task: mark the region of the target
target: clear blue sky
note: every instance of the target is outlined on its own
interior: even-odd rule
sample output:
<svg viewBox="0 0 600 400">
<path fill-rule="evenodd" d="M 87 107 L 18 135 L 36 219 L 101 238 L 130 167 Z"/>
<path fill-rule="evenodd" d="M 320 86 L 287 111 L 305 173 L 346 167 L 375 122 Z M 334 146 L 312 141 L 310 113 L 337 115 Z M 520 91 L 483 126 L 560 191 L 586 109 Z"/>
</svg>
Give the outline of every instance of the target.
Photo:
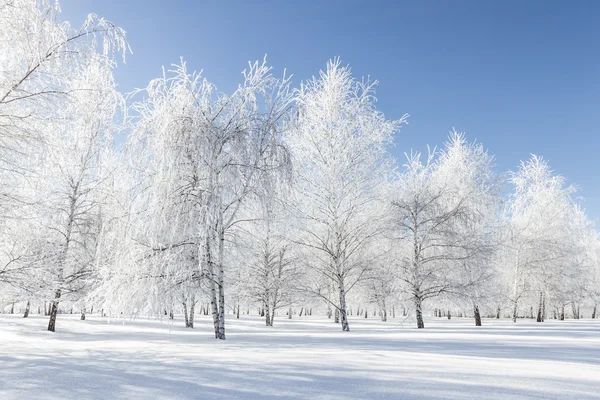
<svg viewBox="0 0 600 400">
<path fill-rule="evenodd" d="M 244 1 L 62 0 L 63 17 L 77 27 L 89 11 L 105 17 L 126 30 L 133 53 L 115 73 L 122 92 L 145 86 L 149 80 L 161 75 L 161 66 L 177 63 L 182 55 L 191 69 L 200 70 L 222 90 L 229 91 L 237 85 L 248 60 L 261 59 L 267 53 L 270 64 L 280 71 L 285 67 L 299 80 L 315 75 L 331 57 L 340 56 L 344 63 L 350 64 L 356 76 L 368 75 L 380 81 L 378 90 L 379 108 L 390 118 L 398 118 L 405 113 L 410 113 L 409 124 L 397 135 L 394 153 L 398 158 L 411 149 L 424 151 L 427 144 L 440 145 L 452 127 L 483 143 L 496 156 L 498 172 L 513 169 L 532 152 L 544 156 L 556 172 L 579 186 L 589 215 L 600 223 L 600 124 L 600 1 L 399 1 L 248 0 Z"/>
</svg>

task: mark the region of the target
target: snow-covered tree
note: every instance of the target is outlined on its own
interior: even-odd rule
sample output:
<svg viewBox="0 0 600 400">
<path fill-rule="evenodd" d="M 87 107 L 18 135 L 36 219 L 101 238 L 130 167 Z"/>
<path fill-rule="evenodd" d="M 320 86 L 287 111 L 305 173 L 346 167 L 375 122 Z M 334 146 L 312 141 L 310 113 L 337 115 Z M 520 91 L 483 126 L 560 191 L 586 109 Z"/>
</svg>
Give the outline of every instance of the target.
<svg viewBox="0 0 600 400">
<path fill-rule="evenodd" d="M 318 295 L 338 310 L 341 315 L 342 329 L 348 331 L 346 295 L 366 274 L 370 266 L 369 246 L 376 241 L 381 231 L 382 210 L 386 205 L 380 194 L 380 189 L 385 183 L 389 166 L 386 149 L 391 142 L 393 134 L 404 120 L 388 121 L 375 107 L 374 89 L 376 82 L 358 81 L 352 77 L 350 69 L 341 65 L 339 59 L 328 62 L 325 72 L 302 85 L 297 94 L 298 119 L 296 128 L 287 138 L 293 157 L 295 175 L 294 186 L 296 193 L 294 211 L 299 222 L 299 233 L 295 241 L 302 252 L 306 265 L 316 276 L 313 280 L 316 284 L 307 284 L 305 290 Z M 332 284 L 337 292 L 335 299 L 327 297 L 326 292 Z"/>
<path fill-rule="evenodd" d="M 482 271 L 483 264 L 475 260 L 487 252 L 489 234 L 487 226 L 493 213 L 495 201 L 495 192 L 493 176 L 490 171 L 491 158 L 480 145 L 466 143 L 462 135 L 453 132 L 443 151 L 438 155 L 434 152 L 430 153 L 426 161 L 421 161 L 420 154 L 410 156 L 398 178 L 393 196 L 391 220 L 396 244 L 396 264 L 401 271 L 400 275 L 414 302 L 418 329 L 423 327 L 423 302 L 428 299 L 459 290 L 466 283 L 469 288 L 475 288 L 489 273 Z M 475 311 L 478 304 L 473 304 Z"/>
<path fill-rule="evenodd" d="M 549 282 L 568 258 L 570 250 L 565 239 L 573 204 L 571 196 L 574 191 L 573 186 L 566 186 L 564 178 L 553 173 L 547 162 L 540 157 L 534 155 L 526 162 L 522 162 L 519 170 L 512 175 L 511 181 L 515 189 L 507 204 L 507 220 L 502 252 L 505 265 L 510 266 L 505 269 L 505 281 L 510 287 L 508 297 L 513 309 L 513 322 L 518 317 L 519 305 L 522 299 L 534 293 L 539 294 L 541 309 L 544 303 L 544 298 L 548 293 Z"/>
</svg>

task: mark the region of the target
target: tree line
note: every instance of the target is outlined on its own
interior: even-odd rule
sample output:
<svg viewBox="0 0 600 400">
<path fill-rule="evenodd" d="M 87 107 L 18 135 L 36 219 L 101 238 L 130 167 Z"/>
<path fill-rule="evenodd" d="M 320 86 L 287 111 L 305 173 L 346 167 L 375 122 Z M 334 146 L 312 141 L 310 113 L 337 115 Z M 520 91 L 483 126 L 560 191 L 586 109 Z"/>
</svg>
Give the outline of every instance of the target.
<svg viewBox="0 0 600 400">
<path fill-rule="evenodd" d="M 249 63 L 236 90 L 223 94 L 200 73 L 189 71 L 183 60 L 139 90 L 126 94 L 118 92 L 112 71 L 129 50 L 124 29 L 91 14 L 79 30 L 60 20 L 60 8 L 50 1 L 0 0 L 0 306 L 12 313 L 16 303 L 27 316 L 33 307 L 49 315 L 48 330 L 55 331 L 58 311 L 97 312 L 108 316 L 166 315 L 183 314 L 186 327 L 193 328 L 196 314 L 211 314 L 216 339 L 225 339 L 225 317 L 257 310 L 271 327 L 277 315 L 312 314 L 312 307 L 338 320 L 343 331 L 350 331 L 349 314 L 367 317 L 372 309 L 384 320 L 390 315 L 414 316 L 418 328 L 423 328 L 426 309 L 438 316 L 459 308 L 481 325 L 481 315 L 500 317 L 578 318 L 589 309 L 594 319 L 600 297 L 600 237 L 575 196 L 575 190 L 540 157 L 533 155 L 512 172 L 496 173 L 493 157 L 481 143 L 471 142 L 454 130 L 440 149 L 408 154 L 403 162 L 393 158 L 389 150 L 409 115 L 390 121 L 376 108 L 375 81 L 355 78 L 339 59 L 330 60 L 319 74 L 294 88 L 290 75 L 276 76 L 265 60 Z"/>
</svg>

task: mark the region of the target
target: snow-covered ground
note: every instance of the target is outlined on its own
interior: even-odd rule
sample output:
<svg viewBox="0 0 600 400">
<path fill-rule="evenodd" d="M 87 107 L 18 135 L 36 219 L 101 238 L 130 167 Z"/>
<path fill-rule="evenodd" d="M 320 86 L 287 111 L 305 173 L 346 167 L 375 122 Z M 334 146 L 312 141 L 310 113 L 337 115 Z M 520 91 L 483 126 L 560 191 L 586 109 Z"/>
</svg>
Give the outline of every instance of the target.
<svg viewBox="0 0 600 400">
<path fill-rule="evenodd" d="M 344 333 L 330 320 L 314 317 L 276 320 L 274 328 L 266 328 L 259 317 L 243 316 L 241 320 L 227 319 L 228 339 L 221 342 L 211 338 L 210 323 L 207 317 L 198 318 L 196 330 L 184 329 L 180 319 L 173 323 L 142 319 L 125 323 L 89 315 L 87 321 L 79 321 L 75 315 L 59 315 L 56 333 L 45 332 L 47 318 L 35 315 L 25 320 L 17 315 L 0 315 L 0 399 L 279 399 L 283 398 L 328 399 L 600 399 L 600 320 L 534 322 L 484 319 L 484 327 L 475 328 L 471 319 L 428 319 L 425 330 L 416 330 L 412 324 L 397 318 L 385 323 L 371 319 L 350 319 L 352 332 Z"/>
</svg>

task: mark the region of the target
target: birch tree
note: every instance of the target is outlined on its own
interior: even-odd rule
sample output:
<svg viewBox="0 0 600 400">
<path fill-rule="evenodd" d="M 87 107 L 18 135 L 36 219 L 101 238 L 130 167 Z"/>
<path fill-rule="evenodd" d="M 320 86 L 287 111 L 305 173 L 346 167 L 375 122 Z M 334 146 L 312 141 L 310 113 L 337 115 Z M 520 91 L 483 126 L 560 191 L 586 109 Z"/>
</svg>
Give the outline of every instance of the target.
<svg viewBox="0 0 600 400">
<path fill-rule="evenodd" d="M 508 221 L 504 246 L 504 261 L 513 268 L 506 268 L 507 280 L 511 286 L 508 297 L 512 307 L 513 323 L 517 320 L 520 301 L 534 290 L 539 292 L 542 303 L 548 278 L 554 268 L 567 258 L 568 250 L 565 246 L 563 231 L 567 226 L 567 217 L 572 206 L 571 196 L 574 191 L 573 186 L 566 186 L 564 178 L 553 173 L 547 162 L 540 157 L 534 155 L 526 162 L 522 162 L 519 170 L 512 175 L 511 181 L 515 189 L 507 204 Z"/>
<path fill-rule="evenodd" d="M 367 250 L 381 232 L 381 211 L 384 204 L 378 192 L 384 184 L 390 163 L 387 158 L 386 147 L 391 144 L 393 134 L 405 120 L 406 116 L 398 121 L 387 120 L 375 107 L 374 89 L 377 82 L 359 81 L 353 78 L 349 68 L 341 65 L 339 60 L 332 60 L 318 76 L 303 84 L 297 93 L 298 118 L 297 127 L 287 139 L 293 154 L 296 196 L 295 211 L 299 224 L 300 234 L 295 241 L 302 249 L 307 266 L 316 277 L 315 284 L 308 284 L 305 289 L 316 294 L 340 312 L 342 331 L 349 331 L 346 298 L 347 293 L 364 278 L 369 269 L 370 262 Z M 335 299 L 330 299 L 325 292 L 333 284 L 337 292 Z"/>
<path fill-rule="evenodd" d="M 135 239 L 146 248 L 142 263 L 153 262 L 157 263 L 150 276 L 175 278 L 177 285 L 195 285 L 200 281 L 204 281 L 210 298 L 216 339 L 225 339 L 225 272 L 227 260 L 226 239 L 238 222 L 239 212 L 245 200 L 255 194 L 255 188 L 263 175 L 274 173 L 288 164 L 285 148 L 281 144 L 280 138 L 290 107 L 289 77 L 276 80 L 267 64 L 255 62 L 244 73 L 244 81 L 232 95 L 217 92 L 216 88 L 199 74 L 189 74 L 184 62 L 162 77 L 151 82 L 145 92 L 147 99 L 134 105 L 134 111 L 140 115 L 133 138 L 146 155 L 146 162 L 151 170 L 147 188 L 147 199 L 140 204 L 148 204 L 151 215 L 146 222 L 155 221 L 148 226 L 151 236 Z M 188 309 L 193 313 L 193 296 L 182 294 L 190 300 Z"/>
<path fill-rule="evenodd" d="M 454 132 L 438 157 L 435 151 L 429 154 L 426 161 L 421 161 L 420 153 L 409 156 L 402 172 L 398 177 L 392 202 L 391 224 L 394 230 L 397 249 L 396 264 L 401 270 L 400 276 L 414 301 L 418 329 L 424 328 L 423 315 L 423 301 L 444 294 L 455 293 L 460 286 L 459 273 L 461 262 L 468 272 L 474 270 L 467 264 L 484 251 L 484 230 L 480 229 L 486 219 L 486 211 L 493 201 L 493 196 L 489 168 L 491 159 L 480 145 L 468 145 L 462 136 Z"/>
</svg>

